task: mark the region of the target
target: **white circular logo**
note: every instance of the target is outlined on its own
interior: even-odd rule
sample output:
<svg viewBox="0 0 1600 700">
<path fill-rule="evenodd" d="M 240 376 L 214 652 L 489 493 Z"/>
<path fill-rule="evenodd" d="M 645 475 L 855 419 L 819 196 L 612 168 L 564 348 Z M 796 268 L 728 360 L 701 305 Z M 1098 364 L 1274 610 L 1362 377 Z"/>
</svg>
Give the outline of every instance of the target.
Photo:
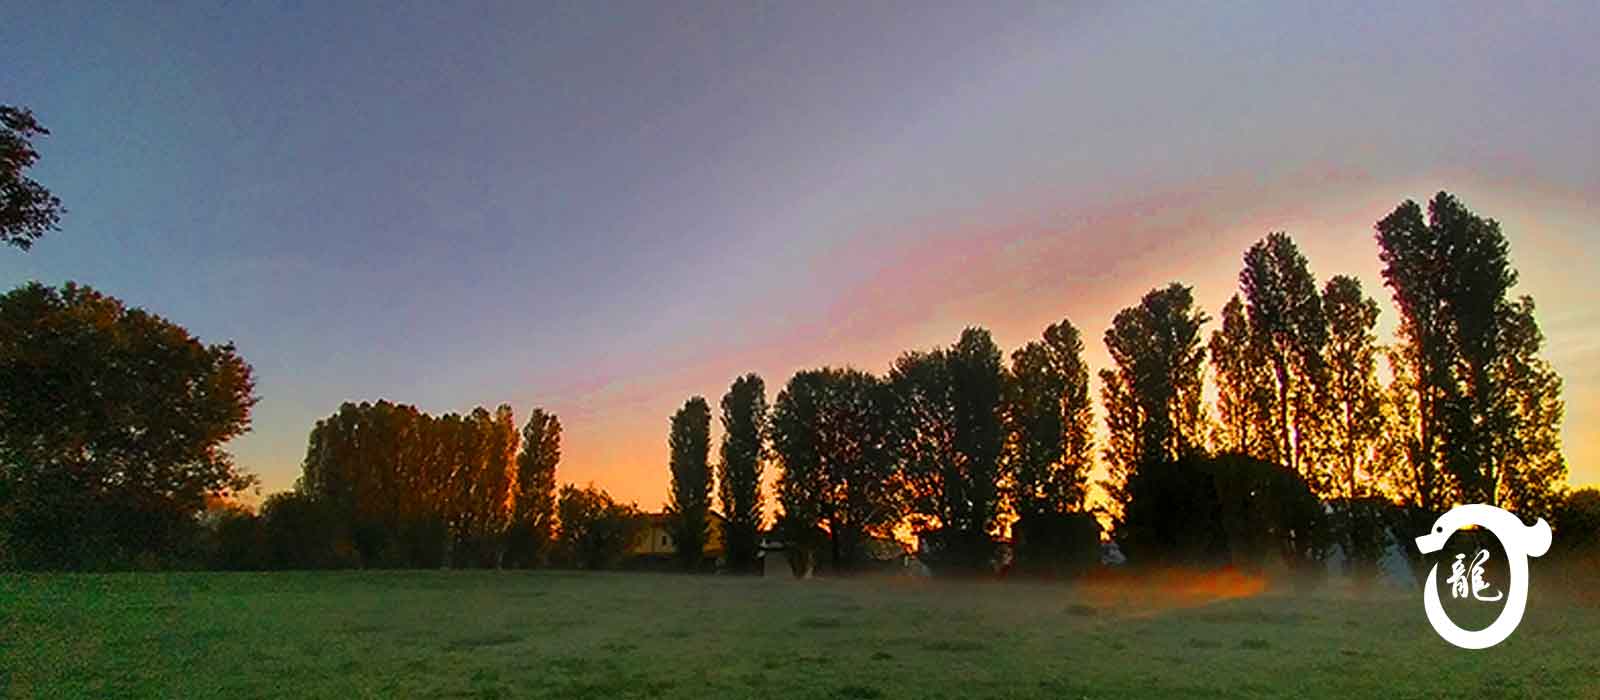
<svg viewBox="0 0 1600 700">
<path fill-rule="evenodd" d="M 1424 598 L 1427 617 L 1434 629 L 1445 641 L 1464 649 L 1483 649 L 1491 647 L 1506 639 L 1520 622 L 1526 606 L 1528 573 L 1527 557 L 1540 557 L 1549 550 L 1552 538 L 1551 528 L 1542 517 L 1534 526 L 1526 526 L 1514 515 L 1499 508 L 1483 504 L 1457 506 L 1438 518 L 1431 533 L 1415 539 L 1422 554 L 1430 554 L 1441 550 L 1451 535 L 1460 528 L 1474 525 L 1484 528 L 1497 538 L 1505 552 L 1509 577 L 1504 593 L 1495 592 L 1482 578 L 1482 564 L 1489 556 L 1486 551 L 1479 552 L 1470 563 L 1470 573 L 1464 555 L 1458 555 L 1449 582 L 1452 586 L 1452 596 L 1471 597 L 1490 602 L 1497 601 L 1504 595 L 1505 605 L 1500 614 L 1487 628 L 1476 631 L 1465 630 L 1455 625 L 1440 603 L 1437 583 L 1438 563 L 1431 568 L 1427 579 Z"/>
</svg>

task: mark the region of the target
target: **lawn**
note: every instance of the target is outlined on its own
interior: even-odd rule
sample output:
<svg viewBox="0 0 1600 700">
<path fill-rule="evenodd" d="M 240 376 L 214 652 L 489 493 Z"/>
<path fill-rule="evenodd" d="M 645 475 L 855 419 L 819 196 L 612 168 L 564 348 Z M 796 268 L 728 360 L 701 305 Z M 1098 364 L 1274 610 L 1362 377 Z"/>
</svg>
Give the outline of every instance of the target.
<svg viewBox="0 0 1600 700">
<path fill-rule="evenodd" d="M 1419 594 L 1252 594 L 1233 585 L 1185 591 L 1126 584 L 958 583 L 903 579 L 797 581 L 665 574 L 488 571 L 460 572 L 204 573 L 0 576 L 0 687 L 9 697 L 375 697 L 749 697 L 753 698 L 1126 697 L 1600 697 L 1600 607 L 1554 600 L 1535 585 L 1523 623 L 1509 641 L 1484 652 L 1467 652 L 1444 644 L 1426 624 Z"/>
</svg>

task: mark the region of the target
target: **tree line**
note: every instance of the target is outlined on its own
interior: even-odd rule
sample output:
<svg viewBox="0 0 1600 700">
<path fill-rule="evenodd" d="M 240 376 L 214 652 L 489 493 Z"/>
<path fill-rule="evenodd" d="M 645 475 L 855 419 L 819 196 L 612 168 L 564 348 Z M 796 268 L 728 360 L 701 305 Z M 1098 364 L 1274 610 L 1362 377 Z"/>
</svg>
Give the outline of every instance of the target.
<svg viewBox="0 0 1600 700">
<path fill-rule="evenodd" d="M 1101 521 L 1130 555 L 1150 561 L 1278 554 L 1305 560 L 1338 543 L 1349 553 L 1369 553 L 1397 509 L 1413 522 L 1458 502 L 1484 502 L 1576 524 L 1596 501 L 1586 491 L 1568 495 L 1560 446 L 1561 380 L 1544 359 L 1533 300 L 1513 293 L 1517 279 L 1500 226 L 1441 192 L 1426 207 L 1405 201 L 1375 226 L 1383 277 L 1400 320 L 1396 343 L 1381 347 L 1374 335 L 1381 308 L 1353 276 L 1319 280 L 1290 236 L 1273 232 L 1244 252 L 1238 292 L 1222 307 L 1217 329 L 1181 282 L 1155 288 L 1115 315 L 1102 338 L 1112 363 L 1100 369 L 1097 412 L 1080 330 L 1065 318 L 1006 356 L 984 328 L 967 328 L 951 345 L 902 353 L 882 375 L 839 366 L 799 370 L 769 399 L 761 376 L 736 378 L 718 405 L 722 437 L 713 462 L 710 402 L 694 396 L 669 420 L 668 513 L 685 568 L 700 567 L 714 500 L 724 517 L 728 568 L 754 571 L 764 536 L 784 541 L 802 570 L 820 563 L 845 572 L 864 565 L 871 540 L 910 530 L 922 540 L 924 559 L 945 572 L 983 571 L 993 566 L 996 534 L 1010 530 L 1018 570 L 1049 574 L 1075 571 L 1098 560 Z M 178 325 L 77 284 L 54 288 L 31 282 L 0 299 L 0 567 L 69 569 L 214 565 L 232 568 L 615 566 L 639 528 L 638 510 L 591 486 L 557 485 L 561 422 L 537 409 L 519 429 L 509 406 L 437 417 L 388 401 L 346 405 L 311 428 L 301 476 L 291 492 L 270 496 L 256 514 L 227 504 L 255 480 L 222 447 L 247 429 L 255 400 L 253 372 L 231 345 L 204 345 Z M 1105 464 L 1103 511 L 1088 503 L 1091 472 Z M 769 466 L 777 475 L 769 503 L 760 488 Z"/>
<path fill-rule="evenodd" d="M 742 428 L 741 444 L 763 439 L 777 471 L 778 528 L 806 562 L 822 553 L 841 571 L 860 565 L 862 542 L 908 524 L 926 546 L 923 556 L 956 571 L 986 568 L 994 556 L 994 535 L 1009 522 L 1019 568 L 1057 572 L 1088 558 L 1100 535 L 1084 501 L 1096 455 L 1107 467 L 1108 516 L 1119 536 L 1155 541 L 1149 551 L 1177 549 L 1175 513 L 1189 512 L 1218 532 L 1227 500 L 1240 498 L 1238 518 L 1286 535 L 1279 545 L 1305 559 L 1339 543 L 1348 554 L 1374 556 L 1384 529 L 1373 517 L 1420 523 L 1457 502 L 1487 502 L 1529 517 L 1552 517 L 1565 503 L 1566 464 L 1560 449 L 1561 379 L 1540 355 L 1543 343 L 1530 297 L 1512 295 L 1517 278 L 1501 228 L 1441 191 L 1427 207 L 1406 200 L 1374 227 L 1385 281 L 1400 317 L 1397 343 L 1383 348 L 1376 339 L 1380 308 L 1354 276 L 1336 275 L 1320 284 L 1290 235 L 1272 232 L 1245 251 L 1237 292 L 1221 310 L 1220 329 L 1204 334 L 1211 318 L 1197 307 L 1190 287 L 1176 282 L 1154 289 L 1115 315 L 1103 339 L 1113 364 L 1098 371 L 1106 442 L 1097 451 L 1082 339 L 1065 318 L 1011 354 L 1008 363 L 986 329 L 968 327 L 951 346 L 903 353 L 882 376 L 851 368 L 808 369 L 795 373 L 778 394 L 766 425 Z M 686 549 L 699 546 L 708 481 L 705 400 L 694 396 L 673 420 L 672 492 Z M 1216 402 L 1204 401 L 1207 376 L 1216 384 Z M 693 428 L 694 440 L 680 440 L 680 422 Z M 1214 553 L 1235 547 L 1225 542 L 1200 547 Z M 748 465 L 731 471 L 748 479 Z"/>
</svg>

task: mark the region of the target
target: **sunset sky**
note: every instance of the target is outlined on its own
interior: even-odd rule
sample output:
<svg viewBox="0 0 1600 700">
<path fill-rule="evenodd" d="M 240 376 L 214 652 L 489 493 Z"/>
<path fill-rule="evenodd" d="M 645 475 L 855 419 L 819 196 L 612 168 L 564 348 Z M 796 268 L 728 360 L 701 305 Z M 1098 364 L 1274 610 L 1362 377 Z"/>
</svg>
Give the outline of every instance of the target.
<svg viewBox="0 0 1600 700">
<path fill-rule="evenodd" d="M 665 500 L 668 416 L 691 394 L 717 401 L 738 373 L 762 373 L 772 397 L 795 369 L 828 364 L 883 371 L 900 351 L 952 342 L 965 325 L 986 325 L 1007 352 L 1065 316 L 1084 332 L 1092 368 L 1108 364 L 1101 336 L 1114 313 L 1154 286 L 1183 280 L 1213 317 L 1233 290 L 1244 249 L 1271 230 L 1289 231 L 1320 278 L 1353 272 L 1382 303 L 1385 340 L 1397 321 L 1381 277 L 1371 225 L 1402 201 L 1445 189 L 1502 225 L 1548 341 L 1546 355 L 1566 381 L 1565 446 L 1574 484 L 1600 481 L 1600 306 L 1591 287 L 1600 268 L 1600 3 L 1468 3 L 1206 3 L 1104 4 L 866 3 L 553 3 L 373 5 L 338 3 L 131 8 L 128 4 L 41 3 L 0 24 L 0 102 L 29 106 L 51 131 L 32 174 L 66 203 L 63 227 L 26 253 L 0 249 L 0 283 L 80 281 L 177 321 L 208 342 L 234 340 L 259 377 L 255 429 L 230 447 L 268 493 L 293 484 L 311 425 L 346 400 L 392 399 L 436 414 L 510 402 L 521 422 L 534 405 L 556 411 L 566 428 L 560 481 L 591 482 L 649 509 Z"/>
</svg>

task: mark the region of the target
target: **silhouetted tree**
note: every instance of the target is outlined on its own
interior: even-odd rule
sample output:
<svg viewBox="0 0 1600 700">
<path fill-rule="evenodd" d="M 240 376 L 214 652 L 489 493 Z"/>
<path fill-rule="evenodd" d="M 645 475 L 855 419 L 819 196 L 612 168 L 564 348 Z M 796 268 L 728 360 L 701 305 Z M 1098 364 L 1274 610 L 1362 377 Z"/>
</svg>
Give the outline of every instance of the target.
<svg viewBox="0 0 1600 700">
<path fill-rule="evenodd" d="M 1127 484 L 1129 500 L 1116 526 L 1117 540 L 1134 565 L 1234 566 L 1258 570 L 1285 565 L 1291 568 L 1314 566 L 1328 544 L 1330 534 L 1320 502 L 1297 474 L 1285 467 L 1251 457 L 1225 454 L 1214 457 L 1194 455 L 1170 462 L 1152 462 L 1135 471 Z"/>
<path fill-rule="evenodd" d="M 762 521 L 761 477 L 766 456 L 767 406 L 764 383 L 760 376 L 752 373 L 736 379 L 721 401 L 722 442 L 720 447 L 719 494 L 726 521 L 725 540 L 729 567 L 735 571 L 748 572 L 756 567 Z"/>
<path fill-rule="evenodd" d="M 12 564 L 24 568 L 64 569 L 126 567 L 136 560 L 165 561 L 178 547 L 191 545 L 206 495 L 236 492 L 254 484 L 254 477 L 238 468 L 221 445 L 249 429 L 254 383 L 251 369 L 230 344 L 204 345 L 177 324 L 72 282 L 59 289 L 31 282 L 0 297 L 0 528 L 6 532 Z"/>
<path fill-rule="evenodd" d="M 514 480 L 518 437 L 510 406 L 500 406 L 493 414 L 480 407 L 467 416 L 452 414 L 434 418 L 410 406 L 381 402 L 344 405 L 333 415 L 316 423 L 311 433 L 298 489 L 324 503 L 349 530 L 362 566 L 437 566 L 442 562 L 460 566 L 495 566 L 500 562 L 515 505 Z"/>
<path fill-rule="evenodd" d="M 331 505 L 308 494 L 297 492 L 287 492 L 270 495 L 262 504 L 261 525 L 268 567 L 275 569 L 323 569 L 356 566 L 359 562 L 359 556 L 350 540 L 348 527 Z"/>
<path fill-rule="evenodd" d="M 1236 293 L 1223 308 L 1220 329 L 1212 334 L 1208 349 L 1218 388 L 1216 404 L 1219 422 L 1212 441 L 1218 451 L 1248 455 L 1271 460 L 1277 453 L 1276 437 L 1272 429 L 1272 408 L 1275 391 L 1272 367 L 1260 354 L 1240 297 Z"/>
<path fill-rule="evenodd" d="M 1414 436 L 1407 437 L 1413 482 L 1407 488 L 1425 509 L 1437 510 L 1456 500 L 1505 505 L 1533 515 L 1550 511 L 1567 473 L 1557 430 L 1563 409 L 1559 378 L 1537 354 L 1544 341 L 1533 317 L 1533 302 L 1529 297 L 1507 298 L 1518 277 L 1509 264 L 1508 246 L 1497 222 L 1474 215 L 1450 195 L 1441 191 L 1430 203 L 1426 222 L 1417 203 L 1406 201 L 1376 225 L 1385 279 L 1400 310 L 1403 365 L 1414 388 Z"/>
<path fill-rule="evenodd" d="M 1319 429 L 1317 395 L 1325 381 L 1321 355 L 1327 338 L 1326 321 L 1316 283 L 1302 254 L 1289 236 L 1279 231 L 1254 244 L 1244 256 L 1244 266 L 1239 275 L 1255 356 L 1265 359 L 1272 371 L 1273 390 L 1270 419 L 1276 445 L 1270 461 L 1277 461 L 1300 473 L 1316 491 L 1325 492 L 1325 475 L 1306 461 Z"/>
<path fill-rule="evenodd" d="M 685 568 L 694 569 L 701 565 L 708 536 L 708 515 L 711 493 L 711 474 L 709 464 L 709 444 L 710 408 L 703 397 L 694 396 L 672 417 L 669 437 L 671 485 L 667 510 L 672 519 L 671 532 L 678 557 Z"/>
<path fill-rule="evenodd" d="M 1144 463 L 1176 460 L 1203 450 L 1206 425 L 1202 402 L 1204 350 L 1201 344 L 1201 328 L 1208 318 L 1194 307 L 1191 288 L 1174 282 L 1167 287 L 1152 290 L 1143 297 L 1139 305 L 1119 311 L 1104 339 L 1116 368 L 1101 370 L 1102 401 L 1106 411 L 1109 443 L 1105 451 L 1111 478 L 1105 485 L 1115 504 L 1126 504 L 1128 496 L 1123 485 Z"/>
<path fill-rule="evenodd" d="M 1059 570 L 1053 563 L 1086 549 L 1098 556 L 1098 526 L 1093 528 L 1091 543 L 1083 526 L 1094 519 L 1064 517 L 1079 512 L 1085 496 L 1088 475 L 1093 466 L 1092 410 L 1088 390 L 1088 368 L 1082 357 L 1083 346 L 1079 332 L 1067 319 L 1046 328 L 1042 341 L 1033 341 L 1013 352 L 1005 405 L 1006 422 L 1010 435 L 1006 458 L 1011 503 L 1018 519 L 1011 527 L 1019 568 Z"/>
<path fill-rule="evenodd" d="M 1501 307 L 1499 327 L 1500 343 L 1488 370 L 1495 388 L 1486 411 L 1496 418 L 1491 424 L 1500 426 L 1501 432 L 1491 434 L 1487 440 L 1494 481 L 1494 500 L 1525 517 L 1547 516 L 1562 503 L 1568 472 L 1559 437 L 1564 413 L 1561 378 L 1538 353 L 1544 341 L 1534 317 L 1534 302 L 1525 295 Z"/>
<path fill-rule="evenodd" d="M 1559 506 L 1555 508 L 1551 522 L 1555 531 L 1554 543 L 1561 551 L 1591 553 L 1600 552 L 1600 489 L 1590 487 L 1569 491 Z"/>
<path fill-rule="evenodd" d="M 1000 351 L 984 328 L 967 328 L 951 348 L 902 354 L 890 372 L 889 382 L 894 394 L 897 447 L 911 491 L 912 509 L 924 538 L 935 545 L 928 560 L 959 569 L 975 570 L 987 567 L 993 554 L 990 533 L 998 521 L 1001 474 L 1000 459 L 1005 437 L 1002 396 L 1005 381 Z"/>
<path fill-rule="evenodd" d="M 779 469 L 778 499 L 783 511 L 778 527 L 802 559 L 813 556 L 824 532 L 835 569 L 848 571 L 860 565 L 864 538 L 885 535 L 903 515 L 902 489 L 890 440 L 890 400 L 882 380 L 857 370 L 825 368 L 798 372 L 791 378 L 774 403 L 771 427 L 773 447 Z"/>
<path fill-rule="evenodd" d="M 29 109 L 0 104 L 0 242 L 25 250 L 47 232 L 59 230 L 60 216 L 64 211 L 59 200 L 40 184 L 23 174 L 37 162 L 38 154 L 32 143 L 35 136 L 47 136 L 50 132 L 38 123 Z"/>
<path fill-rule="evenodd" d="M 210 568 L 237 571 L 263 569 L 266 565 L 266 553 L 260 518 L 247 508 L 227 499 L 213 497 L 208 499 L 207 506 L 200 519 L 200 524 L 206 535 L 206 560 Z"/>
<path fill-rule="evenodd" d="M 1323 290 L 1323 309 L 1327 323 L 1327 339 L 1323 364 L 1326 369 L 1322 427 L 1324 443 L 1319 451 L 1328 462 L 1333 476 L 1327 494 L 1355 500 L 1372 494 L 1377 484 L 1379 459 L 1383 456 L 1379 444 L 1383 432 L 1382 391 L 1376 372 L 1376 339 L 1374 331 L 1379 313 L 1378 304 L 1364 293 L 1358 279 L 1346 276 L 1334 276 Z"/>
<path fill-rule="evenodd" d="M 604 569 L 614 567 L 621 560 L 640 529 L 640 516 L 635 506 L 618 504 L 604 491 L 592 486 L 580 487 L 568 484 L 561 487 L 558 502 L 560 526 L 557 544 L 557 555 L 561 563 L 583 569 Z"/>
<path fill-rule="evenodd" d="M 536 407 L 522 430 L 522 452 L 518 455 L 513 518 L 511 529 L 511 550 L 513 561 L 520 566 L 541 566 L 546 563 L 554 533 L 557 492 L 556 471 L 560 458 L 561 424 L 555 415 Z"/>
</svg>

